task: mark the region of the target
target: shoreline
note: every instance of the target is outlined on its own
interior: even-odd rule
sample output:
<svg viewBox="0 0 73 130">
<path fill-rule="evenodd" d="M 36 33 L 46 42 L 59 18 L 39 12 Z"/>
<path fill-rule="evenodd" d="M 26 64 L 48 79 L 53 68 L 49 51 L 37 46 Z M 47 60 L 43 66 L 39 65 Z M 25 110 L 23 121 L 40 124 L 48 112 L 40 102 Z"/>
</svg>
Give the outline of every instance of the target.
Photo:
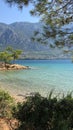
<svg viewBox="0 0 73 130">
<path fill-rule="evenodd" d="M 7 93 L 13 98 L 16 103 L 19 102 L 21 102 L 26 101 L 26 97 L 27 95 L 26 91 L 23 91 L 23 93 L 19 90 L 18 90 L 11 88 L 11 89 L 6 86 L 5 86 L 2 84 L 0 84 L 0 89 L 1 91 L 5 91 Z"/>
<path fill-rule="evenodd" d="M 12 89 L 7 88 L 7 85 L 5 88 L 1 83 L 0 85 L 0 90 L 7 92 L 14 100 L 14 102 L 19 103 L 17 102 L 22 102 L 20 103 L 25 102 L 26 102 L 28 97 L 34 96 L 36 92 L 29 92 L 28 90 L 28 92 L 24 90 L 22 93 L 22 91 L 18 89 L 19 90 L 15 89 L 10 88 Z"/>
<path fill-rule="evenodd" d="M 16 92 L 18 93 L 15 92 L 15 93 L 12 91 L 8 89 L 5 90 L 5 87 L 1 86 L 0 85 L 0 90 L 5 91 L 7 93 L 13 98 L 14 102 L 18 103 L 19 102 L 23 102 L 24 101 L 25 103 L 26 99 L 26 92 L 22 93 L 24 94 L 20 93 Z"/>
</svg>

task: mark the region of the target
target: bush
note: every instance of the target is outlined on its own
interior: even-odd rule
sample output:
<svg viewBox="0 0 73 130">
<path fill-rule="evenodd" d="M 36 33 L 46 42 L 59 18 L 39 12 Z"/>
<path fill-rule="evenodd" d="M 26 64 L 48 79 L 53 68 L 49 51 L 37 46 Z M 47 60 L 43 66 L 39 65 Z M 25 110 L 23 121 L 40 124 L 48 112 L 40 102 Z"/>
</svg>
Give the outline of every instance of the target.
<svg viewBox="0 0 73 130">
<path fill-rule="evenodd" d="M 13 99 L 7 92 L 0 90 L 0 117 L 6 117 L 10 118 L 12 115 L 12 111 L 13 103 Z"/>
<path fill-rule="evenodd" d="M 25 130 L 23 129 L 28 130 L 72 130 L 73 126 L 73 99 L 71 95 L 68 95 L 60 99 L 57 99 L 57 97 L 49 98 L 42 97 L 41 95 L 37 94 L 36 93 L 34 97 L 29 97 L 27 101 L 22 103 L 23 104 L 18 104 L 18 108 L 16 113 L 15 111 L 15 115 L 16 117 L 20 122 L 20 126 L 19 130 Z"/>
<path fill-rule="evenodd" d="M 68 96 L 64 96 L 59 99 L 56 97 L 52 97 L 50 92 L 49 98 L 43 97 L 39 94 L 38 93 L 33 96 L 28 98 L 26 102 L 16 104 L 16 106 L 13 102 L 13 100 L 9 94 L 3 91 L 0 91 L 0 116 L 3 117 L 7 117 L 9 118 L 14 117 L 19 120 L 20 124 L 18 130 L 72 130 L 73 128 L 73 99 L 71 95 L 71 94 L 66 95 Z"/>
</svg>

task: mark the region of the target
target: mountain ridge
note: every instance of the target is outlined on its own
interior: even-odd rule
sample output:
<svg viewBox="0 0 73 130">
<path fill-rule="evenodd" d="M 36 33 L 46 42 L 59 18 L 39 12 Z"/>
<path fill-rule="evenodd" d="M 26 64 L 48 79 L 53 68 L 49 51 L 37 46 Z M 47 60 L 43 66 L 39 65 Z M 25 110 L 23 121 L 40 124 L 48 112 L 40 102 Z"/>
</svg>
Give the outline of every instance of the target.
<svg viewBox="0 0 73 130">
<path fill-rule="evenodd" d="M 35 31 L 42 30 L 42 23 L 37 23 L 21 22 L 16 22 L 14 23 L 9 24 L 1 23 L 0 24 L 0 46 L 1 50 L 4 50 L 7 46 L 11 46 L 15 49 L 19 49 L 23 50 L 23 57 L 31 59 L 42 59 L 46 58 L 44 59 L 59 58 L 66 58 L 68 57 L 68 53 L 67 55 L 65 54 L 63 54 L 63 50 L 59 49 L 55 48 L 57 49 L 52 49 L 49 47 L 49 43 L 45 45 L 37 42 L 33 42 L 31 39 L 33 36 Z"/>
</svg>

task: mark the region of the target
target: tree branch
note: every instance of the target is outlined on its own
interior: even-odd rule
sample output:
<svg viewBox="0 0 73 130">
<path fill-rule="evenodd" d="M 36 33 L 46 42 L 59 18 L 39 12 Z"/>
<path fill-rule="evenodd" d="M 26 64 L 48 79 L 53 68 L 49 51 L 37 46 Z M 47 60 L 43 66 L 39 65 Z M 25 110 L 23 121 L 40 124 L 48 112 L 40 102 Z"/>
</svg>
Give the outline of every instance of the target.
<svg viewBox="0 0 73 130">
<path fill-rule="evenodd" d="M 57 12 L 62 9 L 66 7 L 71 1 L 72 0 L 69 1 L 63 6 L 55 11 L 56 12 Z"/>
</svg>

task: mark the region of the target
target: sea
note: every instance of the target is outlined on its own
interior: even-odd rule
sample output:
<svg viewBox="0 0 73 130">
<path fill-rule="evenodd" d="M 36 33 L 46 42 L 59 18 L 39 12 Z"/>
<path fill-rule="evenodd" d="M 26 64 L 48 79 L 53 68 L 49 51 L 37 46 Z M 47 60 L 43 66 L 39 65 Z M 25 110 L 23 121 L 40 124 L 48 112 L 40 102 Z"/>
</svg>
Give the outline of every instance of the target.
<svg viewBox="0 0 73 130">
<path fill-rule="evenodd" d="M 35 93 L 37 92 L 44 96 L 48 96 L 50 92 L 50 91 L 54 91 L 55 94 L 65 93 L 72 92 L 73 90 L 73 64 L 71 60 L 17 60 L 16 63 L 21 65 L 28 66 L 29 66 L 30 69 L 22 70 L 12 70 L 4 71 L 0 71 L 0 87 L 2 86 L 4 89 L 5 90 L 13 92 L 14 94 Z"/>
</svg>

